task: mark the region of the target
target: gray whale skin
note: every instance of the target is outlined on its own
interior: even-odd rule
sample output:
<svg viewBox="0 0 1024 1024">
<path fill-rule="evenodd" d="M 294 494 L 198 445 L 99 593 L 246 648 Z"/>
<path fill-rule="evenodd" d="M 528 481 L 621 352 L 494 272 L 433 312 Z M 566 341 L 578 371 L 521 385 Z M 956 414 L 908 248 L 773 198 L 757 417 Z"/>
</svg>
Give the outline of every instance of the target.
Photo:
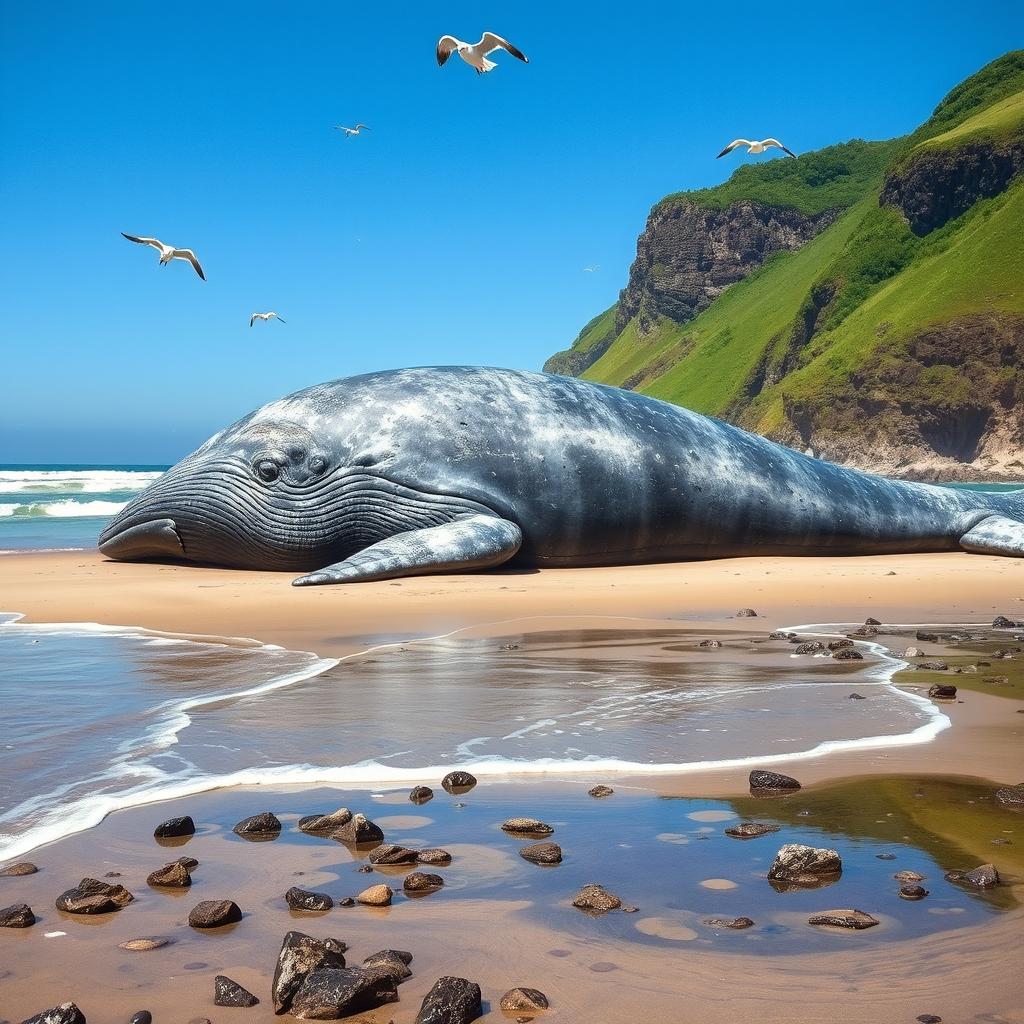
<svg viewBox="0 0 1024 1024">
<path fill-rule="evenodd" d="M 170 559 L 241 568 L 302 572 L 295 585 L 339 583 L 500 566 L 569 567 L 758 555 L 836 555 L 954 550 L 1024 557 L 1024 491 L 988 494 L 883 479 L 811 458 L 717 420 L 632 392 L 558 376 L 480 367 L 427 367 L 373 373 L 321 384 L 269 403 L 211 438 L 130 502 L 98 538 L 106 556 L 124 560 Z"/>
</svg>

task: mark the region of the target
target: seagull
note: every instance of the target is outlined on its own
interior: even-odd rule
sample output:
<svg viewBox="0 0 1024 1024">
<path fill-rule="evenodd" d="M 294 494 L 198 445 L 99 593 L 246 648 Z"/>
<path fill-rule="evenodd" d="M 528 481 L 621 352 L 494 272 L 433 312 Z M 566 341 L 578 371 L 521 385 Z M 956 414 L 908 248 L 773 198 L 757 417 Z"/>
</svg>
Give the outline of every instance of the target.
<svg viewBox="0 0 1024 1024">
<path fill-rule="evenodd" d="M 250 328 L 252 327 L 256 319 L 267 321 L 274 318 L 278 319 L 281 323 L 287 323 L 279 315 L 279 314 L 273 311 L 267 311 L 269 312 L 257 313 L 252 313 L 250 320 Z"/>
<path fill-rule="evenodd" d="M 742 146 L 748 146 L 747 154 L 759 154 L 763 153 L 768 149 L 774 147 L 782 150 L 791 157 L 796 157 L 796 155 L 777 140 L 773 138 L 770 138 L 760 141 L 741 139 L 737 139 L 732 142 L 716 157 L 720 158 L 726 155 L 736 148 Z"/>
<path fill-rule="evenodd" d="M 486 57 L 500 48 L 527 64 L 529 60 L 524 54 L 505 39 L 487 30 L 476 44 L 472 44 L 462 41 L 451 35 L 442 36 L 437 45 L 436 54 L 439 67 L 443 66 L 453 52 L 457 51 L 460 57 L 480 74 L 488 72 L 498 66 Z"/>
<path fill-rule="evenodd" d="M 593 273 L 599 271 L 601 265 L 591 265 L 583 268 L 583 272 L 589 273 Z"/>
<path fill-rule="evenodd" d="M 358 123 L 354 128 L 338 125 L 334 126 L 335 130 L 340 130 L 344 132 L 347 138 L 359 135 L 362 130 L 371 130 L 368 126 Z"/>
<path fill-rule="evenodd" d="M 134 236 L 121 232 L 125 238 L 135 243 L 152 246 L 160 252 L 159 262 L 161 266 L 166 266 L 171 260 L 176 259 L 186 260 L 190 262 L 201 279 L 205 281 L 205 275 L 199 262 L 191 249 L 180 249 L 166 244 L 155 238 L 141 237 Z"/>
</svg>

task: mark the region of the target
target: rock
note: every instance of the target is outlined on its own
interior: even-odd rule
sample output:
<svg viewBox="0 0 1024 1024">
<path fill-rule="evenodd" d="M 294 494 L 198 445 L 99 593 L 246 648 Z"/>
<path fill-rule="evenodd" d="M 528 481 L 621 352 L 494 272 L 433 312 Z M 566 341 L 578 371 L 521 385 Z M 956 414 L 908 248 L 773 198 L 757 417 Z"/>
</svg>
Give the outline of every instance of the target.
<svg viewBox="0 0 1024 1024">
<path fill-rule="evenodd" d="M 722 648 L 722 645 L 721 641 L 712 639 L 706 639 L 699 642 L 698 647 L 701 648 Z"/>
<path fill-rule="evenodd" d="M 905 883 L 900 886 L 899 891 L 900 898 L 910 901 L 916 901 L 922 899 L 930 893 L 920 885 L 915 883 Z"/>
<path fill-rule="evenodd" d="M 310 834 L 318 834 L 331 832 L 347 824 L 352 818 L 352 812 L 347 808 L 342 807 L 331 813 L 323 815 L 311 815 L 301 818 L 298 824 L 300 831 Z"/>
<path fill-rule="evenodd" d="M 598 913 L 605 913 L 621 907 L 621 901 L 619 897 L 609 892 L 602 886 L 598 884 L 588 884 L 583 887 L 572 901 L 572 905 L 577 908 Z"/>
<path fill-rule="evenodd" d="M 395 979 L 384 970 L 367 970 L 357 967 L 342 968 L 323 966 L 312 971 L 305 976 L 292 998 L 290 1011 L 295 1017 L 305 1020 L 336 1020 L 363 1011 L 367 1011 L 398 999 Z"/>
<path fill-rule="evenodd" d="M 420 804 L 426 803 L 432 799 L 434 795 L 433 791 L 430 787 L 424 786 L 415 786 L 408 796 L 413 803 Z"/>
<path fill-rule="evenodd" d="M 735 838 L 744 839 L 754 838 L 780 831 L 781 826 L 776 824 L 756 822 L 743 822 L 735 826 L 725 829 L 725 834 Z"/>
<path fill-rule="evenodd" d="M 503 1012 L 536 1014 L 549 1008 L 549 1002 L 546 996 L 541 991 L 531 988 L 517 987 L 506 992 L 499 1000 L 499 1007 Z"/>
<path fill-rule="evenodd" d="M 924 880 L 925 876 L 917 872 L 910 870 L 902 870 L 894 874 L 893 878 L 902 883 L 912 883 Z"/>
<path fill-rule="evenodd" d="M 467 792 L 477 785 L 477 780 L 471 773 L 464 771 L 454 771 L 447 774 L 441 782 L 442 788 L 451 795 L 453 793 L 460 794 Z"/>
<path fill-rule="evenodd" d="M 794 791 L 801 789 L 800 782 L 786 775 L 764 770 L 755 770 L 750 772 L 749 779 L 749 787 L 751 791 Z"/>
<path fill-rule="evenodd" d="M 860 638 L 872 638 L 878 635 L 879 631 L 875 626 L 867 625 L 863 625 L 851 633 L 850 636 L 854 636 Z"/>
<path fill-rule="evenodd" d="M 870 626 L 881 626 L 882 624 L 880 621 L 872 617 L 867 617 L 864 624 Z"/>
<path fill-rule="evenodd" d="M 35 923 L 36 917 L 28 904 L 20 903 L 0 909 L 0 928 L 27 928 Z"/>
<path fill-rule="evenodd" d="M 878 920 L 868 913 L 855 909 L 844 909 L 840 910 L 830 910 L 811 916 L 808 920 L 809 925 L 823 925 L 862 930 L 880 924 Z"/>
<path fill-rule="evenodd" d="M 1024 807 L 1024 783 L 1012 786 L 1002 788 L 996 791 L 995 795 L 997 800 L 1004 805 L 1014 807 Z"/>
<path fill-rule="evenodd" d="M 329 911 L 334 905 L 333 898 L 328 894 L 315 892 L 292 886 L 285 894 L 285 899 L 290 909 L 295 911 L 318 912 Z"/>
<path fill-rule="evenodd" d="M 750 617 L 758 617 L 758 613 L 751 608 L 741 608 L 736 613 L 735 617 L 741 618 Z"/>
<path fill-rule="evenodd" d="M 723 919 L 717 918 L 704 920 L 705 925 L 717 929 L 721 929 L 742 930 L 754 926 L 754 921 L 748 917 L 739 917 L 734 919 Z"/>
<path fill-rule="evenodd" d="M 785 631 L 775 631 L 770 633 L 768 639 L 771 640 L 791 640 L 796 637 L 797 634 Z"/>
<path fill-rule="evenodd" d="M 815 654 L 824 650 L 826 645 L 819 641 L 810 641 L 798 644 L 795 648 L 795 653 L 799 655 Z"/>
<path fill-rule="evenodd" d="M 30 862 L 19 862 L 0 870 L 0 877 L 15 877 L 33 874 L 39 872 L 37 866 Z"/>
<path fill-rule="evenodd" d="M 527 845 L 519 850 L 519 855 L 524 859 L 532 863 L 540 865 L 554 865 L 562 862 L 562 850 L 558 844 L 551 842 L 543 842 Z"/>
<path fill-rule="evenodd" d="M 397 984 L 411 976 L 412 972 L 409 966 L 413 960 L 413 956 L 410 952 L 390 949 L 386 949 L 370 955 L 363 962 L 362 966 L 367 969 L 382 969 L 389 972 Z"/>
<path fill-rule="evenodd" d="M 922 657 L 924 654 L 923 650 L 917 647 L 908 647 L 904 653 L 904 658 L 913 658 Z"/>
<path fill-rule="evenodd" d="M 190 872 L 196 869 L 199 865 L 199 861 L 193 857 L 183 856 L 178 858 L 175 863 L 181 866 Z"/>
<path fill-rule="evenodd" d="M 346 964 L 344 954 L 345 944 L 335 939 L 319 939 L 297 931 L 289 931 L 282 942 L 272 983 L 272 997 L 276 1014 L 281 1014 L 289 1010 L 295 993 L 308 974 L 320 968 L 344 968 Z"/>
<path fill-rule="evenodd" d="M 156 826 L 153 833 L 155 839 L 177 838 L 195 835 L 196 830 L 194 821 L 191 816 L 182 816 L 169 819 Z"/>
<path fill-rule="evenodd" d="M 847 638 L 845 638 L 829 642 L 827 646 L 829 650 L 834 652 L 838 650 L 853 648 L 854 646 L 854 642 Z"/>
<path fill-rule="evenodd" d="M 217 975 L 214 980 L 214 1004 L 223 1007 L 250 1007 L 258 1005 L 259 1001 L 257 997 L 233 980 L 223 975 Z"/>
<path fill-rule="evenodd" d="M 149 874 L 147 878 L 147 884 L 151 886 L 174 888 L 186 888 L 192 885 L 191 873 L 181 860 L 167 864 L 161 868 Z"/>
<path fill-rule="evenodd" d="M 145 1010 L 141 1010 L 134 1013 L 130 1019 L 129 1024 L 152 1024 L 153 1019 L 151 1011 Z"/>
<path fill-rule="evenodd" d="M 232 831 L 237 834 L 244 837 L 250 836 L 263 837 L 275 836 L 281 832 L 282 825 L 279 819 L 271 812 L 262 812 L 262 813 L 248 817 L 237 823 Z"/>
<path fill-rule="evenodd" d="M 25 1020 L 22 1024 L 86 1024 L 86 1018 L 80 1009 L 72 1002 L 68 1002 L 56 1007 L 39 1013 Z"/>
<path fill-rule="evenodd" d="M 842 865 L 840 855 L 836 850 L 827 848 L 815 848 L 800 844 L 787 844 L 780 848 L 768 873 L 768 880 L 802 886 L 815 886 L 832 881 L 841 873 Z"/>
<path fill-rule="evenodd" d="M 997 615 L 992 623 L 992 628 L 1001 629 L 1014 629 L 1024 627 L 1024 621 L 1013 620 L 1003 615 Z"/>
<path fill-rule="evenodd" d="M 955 699 L 957 692 L 957 686 L 950 684 L 933 684 L 929 689 L 927 694 L 929 698 L 946 699 Z"/>
<path fill-rule="evenodd" d="M 345 897 L 337 901 L 337 906 L 343 908 L 349 908 L 356 905 L 355 899 L 351 897 Z"/>
<path fill-rule="evenodd" d="M 372 864 L 385 865 L 393 865 L 412 864 L 417 862 L 419 858 L 419 851 L 390 844 L 383 844 L 370 852 L 368 859 Z"/>
<path fill-rule="evenodd" d="M 930 1014 L 921 1014 L 914 1019 L 920 1024 L 942 1024 L 942 1018 L 936 1015 Z"/>
<path fill-rule="evenodd" d="M 599 784 L 588 790 L 588 795 L 595 798 L 603 798 L 614 794 L 614 789 L 604 784 Z"/>
<path fill-rule="evenodd" d="M 435 891 L 444 886 L 444 879 L 437 874 L 414 871 L 405 877 L 402 888 L 407 892 L 422 893 Z"/>
<path fill-rule="evenodd" d="M 371 886 L 364 890 L 355 897 L 358 902 L 365 905 L 378 907 L 390 905 L 393 894 L 393 890 L 389 886 L 382 884 Z"/>
<path fill-rule="evenodd" d="M 525 817 L 507 819 L 501 826 L 502 831 L 515 835 L 542 836 L 550 835 L 555 831 L 552 827 L 537 819 Z"/>
<path fill-rule="evenodd" d="M 999 884 L 1000 878 L 998 871 L 992 864 L 984 864 L 968 871 L 951 871 L 946 873 L 945 878 L 949 881 L 975 888 L 982 889 L 992 888 Z"/>
<path fill-rule="evenodd" d="M 151 951 L 165 946 L 170 944 L 171 940 L 164 937 L 144 937 L 140 938 L 132 939 L 119 944 L 119 948 L 126 951 Z"/>
<path fill-rule="evenodd" d="M 191 927 L 199 929 L 213 928 L 237 922 L 242 919 L 242 914 L 237 904 L 230 900 L 205 900 L 197 904 L 189 913 L 188 922 Z"/>
<path fill-rule="evenodd" d="M 895 854 L 888 852 L 880 853 L 875 855 L 877 859 L 888 861 L 895 860 L 897 859 Z"/>
<path fill-rule="evenodd" d="M 917 630 L 914 638 L 921 642 L 938 642 L 940 638 L 938 633 L 924 631 L 922 630 Z"/>
<path fill-rule="evenodd" d="M 848 695 L 848 699 L 853 700 L 864 700 L 867 698 L 862 695 L 856 692 L 854 692 Z"/>
<path fill-rule="evenodd" d="M 481 991 L 479 985 L 462 978 L 446 976 L 439 979 L 424 999 L 415 1020 L 415 1024 L 469 1024 L 482 1015 Z"/>
<path fill-rule="evenodd" d="M 448 851 L 438 848 L 418 850 L 418 862 L 422 864 L 433 865 L 446 865 L 452 863 L 452 856 Z"/>
<path fill-rule="evenodd" d="M 55 902 L 56 909 L 75 914 L 99 914 L 120 910 L 134 899 L 133 895 L 120 885 L 110 885 L 93 878 L 83 878 L 78 886 L 62 893 Z"/>
<path fill-rule="evenodd" d="M 948 671 L 949 667 L 946 662 L 939 660 L 927 660 L 918 662 L 915 668 L 922 671 Z"/>
<path fill-rule="evenodd" d="M 330 838 L 354 845 L 361 845 L 382 842 L 384 837 L 383 831 L 373 822 L 360 813 L 356 813 L 347 823 L 333 832 Z"/>
<path fill-rule="evenodd" d="M 863 660 L 863 654 L 859 651 L 853 648 L 843 648 L 833 652 L 832 656 L 834 660 Z"/>
</svg>

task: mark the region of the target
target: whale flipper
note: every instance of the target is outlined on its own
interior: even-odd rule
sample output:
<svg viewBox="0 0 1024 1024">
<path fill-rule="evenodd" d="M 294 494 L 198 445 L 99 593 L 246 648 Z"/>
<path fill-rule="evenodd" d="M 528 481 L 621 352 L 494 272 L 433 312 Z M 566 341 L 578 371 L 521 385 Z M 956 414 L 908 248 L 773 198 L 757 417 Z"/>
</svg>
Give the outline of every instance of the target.
<svg viewBox="0 0 1024 1024">
<path fill-rule="evenodd" d="M 309 586 L 360 581 L 381 580 L 414 575 L 460 571 L 492 567 L 503 563 L 516 554 L 522 542 L 522 530 L 514 523 L 496 516 L 474 515 L 444 525 L 403 532 L 369 546 L 346 559 L 294 580 L 293 586 Z"/>
<path fill-rule="evenodd" d="M 986 518 L 959 539 L 961 547 L 970 552 L 996 555 L 1024 557 L 1024 523 L 995 514 Z"/>
</svg>

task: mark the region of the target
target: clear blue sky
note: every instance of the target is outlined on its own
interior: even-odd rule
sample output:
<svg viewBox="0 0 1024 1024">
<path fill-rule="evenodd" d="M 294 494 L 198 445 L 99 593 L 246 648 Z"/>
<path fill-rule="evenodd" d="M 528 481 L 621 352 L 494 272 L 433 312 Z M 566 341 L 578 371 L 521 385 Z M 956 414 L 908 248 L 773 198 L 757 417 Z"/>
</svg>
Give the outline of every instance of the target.
<svg viewBox="0 0 1024 1024">
<path fill-rule="evenodd" d="M 776 135 L 799 153 L 853 137 L 886 138 L 915 128 L 953 84 L 1024 39 L 1017 2 L 784 3 L 578 2 L 316 3 L 52 2 L 0 4 L 0 332 L 0 462 L 174 461 L 218 428 L 265 401 L 311 383 L 383 367 L 458 362 L 537 368 L 622 288 L 649 206 L 666 193 L 723 181 L 736 163 L 713 159 L 735 135 Z M 433 45 L 445 31 L 472 41 L 486 28 L 504 34 L 532 58 L 528 66 L 501 54 L 497 71 L 480 77 L 457 59 L 438 70 Z M 180 261 L 161 271 L 155 252 L 123 241 L 122 230 L 193 247 L 206 267 L 206 284 Z M 347 142 L 331 124 L 369 123 L 372 132 Z M 289 323 L 247 325 L 251 311 L 278 310 Z M 743 45 L 764 53 L 753 59 L 729 51 Z"/>
</svg>

